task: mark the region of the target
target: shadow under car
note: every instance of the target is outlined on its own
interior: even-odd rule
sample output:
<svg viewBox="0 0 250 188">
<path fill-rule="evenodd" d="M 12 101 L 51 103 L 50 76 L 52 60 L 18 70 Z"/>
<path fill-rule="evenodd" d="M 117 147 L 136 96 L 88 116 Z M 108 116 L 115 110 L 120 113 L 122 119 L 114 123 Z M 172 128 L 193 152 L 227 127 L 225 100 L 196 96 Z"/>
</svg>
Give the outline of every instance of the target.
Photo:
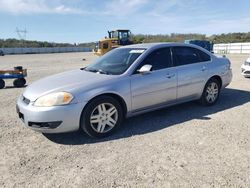
<svg viewBox="0 0 250 188">
<path fill-rule="evenodd" d="M 194 102 L 190 102 L 178 105 L 147 113 L 127 119 L 123 124 L 120 129 L 110 136 L 102 139 L 91 138 L 81 131 L 69 133 L 53 134 L 42 134 L 51 141 L 59 144 L 70 145 L 75 145 L 88 144 L 102 142 L 124 138 L 130 137 L 135 135 L 139 135 L 161 130 L 193 119 L 207 120 L 211 119 L 207 116 L 213 114 L 239 106 L 246 103 L 250 101 L 250 92 L 242 90 L 228 88 L 222 89 L 222 91 L 219 99 L 216 104 L 212 106 L 206 107 L 199 105 Z M 177 119 L 176 114 L 179 114 Z"/>
</svg>

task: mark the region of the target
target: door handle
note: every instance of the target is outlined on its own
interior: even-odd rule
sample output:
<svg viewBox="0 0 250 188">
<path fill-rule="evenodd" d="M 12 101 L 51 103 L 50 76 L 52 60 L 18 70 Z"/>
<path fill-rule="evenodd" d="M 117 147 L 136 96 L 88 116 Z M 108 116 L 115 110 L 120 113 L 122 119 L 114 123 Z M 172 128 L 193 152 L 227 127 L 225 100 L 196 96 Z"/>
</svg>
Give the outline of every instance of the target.
<svg viewBox="0 0 250 188">
<path fill-rule="evenodd" d="M 206 71 L 207 67 L 206 69 L 206 66 L 203 66 L 201 70 L 202 72 Z"/>
<path fill-rule="evenodd" d="M 170 79 L 171 78 L 175 76 L 175 74 L 166 74 L 166 78 Z"/>
</svg>

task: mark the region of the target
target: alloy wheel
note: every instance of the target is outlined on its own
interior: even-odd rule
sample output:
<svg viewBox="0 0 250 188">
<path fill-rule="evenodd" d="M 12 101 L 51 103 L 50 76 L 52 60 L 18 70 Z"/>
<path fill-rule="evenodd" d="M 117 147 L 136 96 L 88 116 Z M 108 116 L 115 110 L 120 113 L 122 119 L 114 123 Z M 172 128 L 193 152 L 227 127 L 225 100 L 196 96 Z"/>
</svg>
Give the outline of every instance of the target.
<svg viewBox="0 0 250 188">
<path fill-rule="evenodd" d="M 217 83 L 213 82 L 212 82 L 207 86 L 206 93 L 206 98 L 207 102 L 212 103 L 215 101 L 216 101 L 217 98 L 219 93 L 219 88 Z"/>
<path fill-rule="evenodd" d="M 113 129 L 117 122 L 118 118 L 118 111 L 114 105 L 110 103 L 102 103 L 95 107 L 91 114 L 90 118 L 90 122 L 92 129 L 98 133 L 106 133 Z"/>
</svg>

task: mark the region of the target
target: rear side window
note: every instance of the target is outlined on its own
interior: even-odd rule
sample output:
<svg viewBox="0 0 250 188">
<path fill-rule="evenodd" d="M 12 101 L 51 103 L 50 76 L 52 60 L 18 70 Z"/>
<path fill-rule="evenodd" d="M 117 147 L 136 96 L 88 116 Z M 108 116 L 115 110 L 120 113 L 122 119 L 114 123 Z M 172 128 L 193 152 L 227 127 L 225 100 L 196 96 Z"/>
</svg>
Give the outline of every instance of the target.
<svg viewBox="0 0 250 188">
<path fill-rule="evenodd" d="M 198 53 L 197 49 L 189 47 L 174 47 L 173 49 L 174 61 L 174 65 L 177 66 L 191 64 L 201 62 L 199 53 Z"/>
<path fill-rule="evenodd" d="M 159 49 L 153 52 L 148 56 L 146 58 L 143 62 L 143 64 L 139 67 L 141 67 L 146 64 L 148 64 L 152 65 L 152 69 L 153 71 L 156 70 L 164 69 L 172 66 L 171 53 L 171 52 L 170 48 L 161 48 L 163 49 Z"/>
<path fill-rule="evenodd" d="M 199 54 L 201 62 L 204 62 L 212 60 L 211 59 L 211 57 L 206 53 L 202 51 L 197 49 L 197 51 Z"/>
</svg>

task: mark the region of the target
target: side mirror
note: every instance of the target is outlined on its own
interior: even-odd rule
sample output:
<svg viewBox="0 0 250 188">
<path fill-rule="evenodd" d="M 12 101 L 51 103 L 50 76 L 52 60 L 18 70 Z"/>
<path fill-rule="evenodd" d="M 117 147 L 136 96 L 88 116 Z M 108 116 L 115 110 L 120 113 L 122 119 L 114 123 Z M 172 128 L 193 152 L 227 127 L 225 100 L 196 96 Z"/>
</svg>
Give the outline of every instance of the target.
<svg viewBox="0 0 250 188">
<path fill-rule="evenodd" d="M 152 65 L 147 64 L 143 66 L 138 70 L 139 73 L 144 74 L 150 73 L 152 68 Z"/>
</svg>

